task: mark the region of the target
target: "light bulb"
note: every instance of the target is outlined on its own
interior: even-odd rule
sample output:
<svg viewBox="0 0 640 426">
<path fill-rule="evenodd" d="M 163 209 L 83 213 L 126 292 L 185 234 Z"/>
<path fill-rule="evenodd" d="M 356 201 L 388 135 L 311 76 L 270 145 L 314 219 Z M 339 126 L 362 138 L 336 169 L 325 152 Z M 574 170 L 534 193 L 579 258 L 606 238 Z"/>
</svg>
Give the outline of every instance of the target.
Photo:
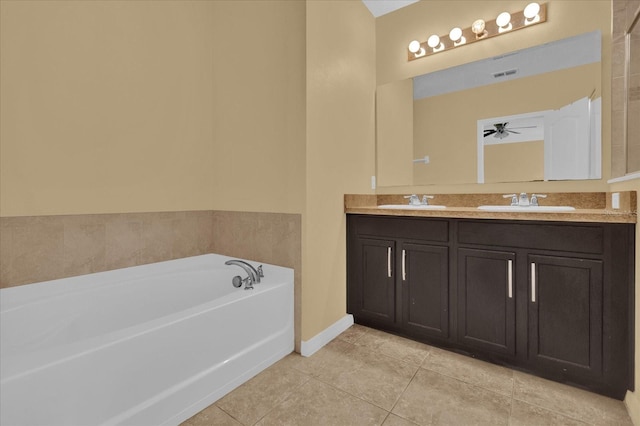
<svg viewBox="0 0 640 426">
<path fill-rule="evenodd" d="M 496 20 L 496 23 L 499 27 L 503 28 L 509 25 L 511 19 L 511 15 L 507 12 L 502 12 L 504 13 L 499 14 Z"/>
<path fill-rule="evenodd" d="M 417 40 L 412 40 L 408 47 L 408 48 L 410 52 L 415 54 L 419 52 L 421 47 L 420 44 L 421 43 Z"/>
<path fill-rule="evenodd" d="M 462 31 L 461 28 L 457 27 L 451 30 L 449 34 L 449 37 L 451 41 L 455 42 L 461 39 L 462 35 Z"/>
<path fill-rule="evenodd" d="M 530 20 L 536 18 L 540 10 L 540 5 L 537 3 L 533 2 L 533 3 L 528 4 L 525 8 L 523 13 L 526 18 Z"/>
<path fill-rule="evenodd" d="M 472 28 L 472 32 L 478 36 L 480 36 L 484 33 L 485 29 L 485 21 L 481 19 L 477 19 L 479 20 L 474 21 L 471 28 Z"/>
<path fill-rule="evenodd" d="M 434 49 L 440 45 L 440 40 L 439 36 L 435 35 L 431 35 L 428 39 L 427 43 L 429 47 L 434 48 Z"/>
</svg>

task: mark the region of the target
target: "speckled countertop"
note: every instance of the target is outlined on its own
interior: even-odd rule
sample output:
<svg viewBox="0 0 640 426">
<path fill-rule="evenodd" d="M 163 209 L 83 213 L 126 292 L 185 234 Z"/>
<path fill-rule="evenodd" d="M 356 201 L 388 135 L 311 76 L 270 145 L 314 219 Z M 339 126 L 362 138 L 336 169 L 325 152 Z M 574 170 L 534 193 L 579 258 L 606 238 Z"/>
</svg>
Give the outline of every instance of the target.
<svg viewBox="0 0 640 426">
<path fill-rule="evenodd" d="M 540 200 L 540 206 L 550 205 L 572 206 L 577 210 L 562 212 L 493 212 L 476 209 L 482 205 L 509 205 L 509 200 L 503 198 L 503 194 L 435 194 L 430 203 L 436 205 L 445 205 L 446 209 L 430 210 L 404 210 L 379 208 L 378 205 L 397 204 L 408 204 L 404 194 L 390 195 L 346 194 L 344 198 L 345 206 L 345 213 L 396 216 L 435 217 L 478 219 L 535 220 L 542 221 L 593 222 L 620 223 L 637 223 L 637 210 L 636 191 L 620 192 L 620 209 L 611 208 L 611 193 L 601 192 L 569 193 L 547 193 L 548 197 Z"/>
</svg>

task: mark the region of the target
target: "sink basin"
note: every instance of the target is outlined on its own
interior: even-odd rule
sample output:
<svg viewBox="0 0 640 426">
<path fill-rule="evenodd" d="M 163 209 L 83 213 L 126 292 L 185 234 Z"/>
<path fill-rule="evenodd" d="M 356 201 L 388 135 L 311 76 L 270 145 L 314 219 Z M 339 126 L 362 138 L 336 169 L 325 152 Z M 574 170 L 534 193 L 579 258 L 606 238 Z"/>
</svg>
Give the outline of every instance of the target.
<svg viewBox="0 0 640 426">
<path fill-rule="evenodd" d="M 574 207 L 566 206 L 517 206 L 495 205 L 484 205 L 478 207 L 478 209 L 487 211 L 500 212 L 560 212 L 573 211 L 576 209 Z"/>
<path fill-rule="evenodd" d="M 413 210 L 435 210 L 447 208 L 443 205 L 420 205 L 398 204 L 389 204 L 387 205 L 379 205 L 378 208 L 389 209 Z"/>
</svg>

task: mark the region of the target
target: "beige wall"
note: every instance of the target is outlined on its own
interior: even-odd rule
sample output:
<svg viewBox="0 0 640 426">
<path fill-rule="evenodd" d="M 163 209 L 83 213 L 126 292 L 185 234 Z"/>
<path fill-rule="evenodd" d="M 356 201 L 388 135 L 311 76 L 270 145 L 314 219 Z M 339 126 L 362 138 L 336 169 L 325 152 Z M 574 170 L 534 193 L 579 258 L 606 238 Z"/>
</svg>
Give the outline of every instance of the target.
<svg viewBox="0 0 640 426">
<path fill-rule="evenodd" d="M 594 181 L 507 183 L 478 185 L 463 183 L 459 180 L 444 184 L 399 186 L 378 188 L 377 193 L 465 193 L 488 192 L 545 192 L 606 191 L 610 170 L 611 92 L 610 88 L 611 64 L 611 12 L 610 1 L 581 0 L 549 0 L 548 5 L 547 22 L 527 29 L 477 43 L 433 56 L 409 62 L 406 57 L 406 50 L 409 42 L 417 38 L 423 41 L 430 34 L 446 34 L 455 25 L 467 26 L 477 18 L 491 19 L 504 10 L 513 11 L 521 10 L 528 2 L 509 0 L 493 0 L 480 2 L 472 0 L 455 1 L 456 7 L 451 7 L 451 2 L 444 0 L 431 0 L 419 2 L 393 13 L 378 18 L 376 26 L 377 72 L 377 85 L 404 79 L 468 62 L 599 29 L 602 31 L 602 88 L 603 110 L 602 118 L 603 138 L 603 179 Z M 467 154 L 460 152 L 458 157 L 472 159 L 472 163 L 457 162 L 459 170 L 452 168 L 454 175 L 461 175 L 475 164 L 475 150 Z M 419 157 L 428 153 L 417 153 Z"/>
<path fill-rule="evenodd" d="M 304 204 L 305 5 L 303 1 L 158 1 L 26 2 L 2 1 L 1 6 L 1 127 L 0 216 L 192 210 L 214 209 L 300 213 Z"/>
<path fill-rule="evenodd" d="M 213 98 L 212 130 L 215 145 L 213 156 L 209 164 L 213 174 L 211 192 L 213 196 L 212 208 L 222 210 L 300 213 L 304 210 L 305 188 L 305 81 L 306 69 L 305 63 L 306 47 L 305 2 L 301 0 L 216 1 L 207 1 L 215 6 L 211 24 L 214 39 Z"/>
<path fill-rule="evenodd" d="M 129 2 L 1 1 L 0 6 L 0 76 L 0 216 L 188 210 L 211 208 L 213 174 L 210 162 L 214 154 L 212 118 L 214 108 L 212 89 L 214 33 L 211 23 L 214 15 L 214 2 Z"/>
<path fill-rule="evenodd" d="M 360 1 L 338 1 L 307 1 L 307 154 L 306 211 L 303 218 L 303 245 L 302 340 L 308 340 L 344 316 L 346 309 L 346 239 L 343 197 L 345 193 L 371 193 L 370 176 L 374 175 L 374 106 L 375 80 L 375 20 Z"/>
</svg>

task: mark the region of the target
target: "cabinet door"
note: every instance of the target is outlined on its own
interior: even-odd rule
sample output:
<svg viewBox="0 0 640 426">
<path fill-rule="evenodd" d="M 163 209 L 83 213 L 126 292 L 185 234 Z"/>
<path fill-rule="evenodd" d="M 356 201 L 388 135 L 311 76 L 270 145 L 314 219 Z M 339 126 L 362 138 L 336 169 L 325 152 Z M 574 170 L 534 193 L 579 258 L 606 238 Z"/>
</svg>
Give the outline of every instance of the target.
<svg viewBox="0 0 640 426">
<path fill-rule="evenodd" d="M 448 270 L 449 266 L 448 247 L 404 243 L 401 247 L 401 264 L 399 273 L 402 284 L 403 301 L 402 308 L 402 321 L 406 330 L 410 330 L 417 335 L 433 336 L 447 338 L 449 331 L 449 303 L 449 277 Z"/>
<path fill-rule="evenodd" d="M 395 241 L 387 240 L 363 238 L 355 238 L 355 251 L 349 270 L 350 279 L 349 292 L 349 302 L 351 313 L 358 317 L 371 319 L 383 323 L 393 324 L 395 320 L 394 262 L 395 250 Z"/>
<path fill-rule="evenodd" d="M 515 254 L 511 252 L 459 248 L 458 253 L 458 338 L 459 342 L 468 346 L 511 356 L 515 355 Z"/>
<path fill-rule="evenodd" d="M 593 377 L 602 374 L 602 344 L 603 316 L 602 312 L 603 266 L 601 261 L 575 258 L 535 255 L 529 255 L 529 307 L 528 311 L 529 333 L 529 359 L 541 368 L 553 373 L 576 377 Z"/>
</svg>

